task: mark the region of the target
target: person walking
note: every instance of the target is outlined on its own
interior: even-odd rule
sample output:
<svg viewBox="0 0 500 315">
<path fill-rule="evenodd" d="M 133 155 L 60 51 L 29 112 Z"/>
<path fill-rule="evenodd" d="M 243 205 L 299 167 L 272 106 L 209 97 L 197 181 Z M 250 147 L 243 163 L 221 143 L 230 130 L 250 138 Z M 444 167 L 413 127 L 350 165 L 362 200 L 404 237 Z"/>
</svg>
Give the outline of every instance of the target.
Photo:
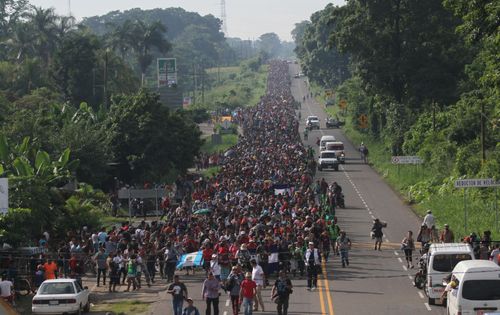
<svg viewBox="0 0 500 315">
<path fill-rule="evenodd" d="M 320 263 L 321 259 L 319 251 L 317 248 L 315 248 L 314 242 L 308 242 L 308 248 L 305 253 L 305 257 L 304 261 L 307 269 L 307 273 L 308 277 L 307 282 L 307 286 L 310 291 L 317 289 L 317 284 L 318 270 L 321 266 Z"/>
<path fill-rule="evenodd" d="M 194 306 L 193 299 L 191 298 L 187 298 L 186 301 L 188 304 L 188 306 L 183 309 L 182 315 L 200 315 L 199 310 Z"/>
<path fill-rule="evenodd" d="M 372 235 L 375 240 L 375 250 L 381 250 L 382 239 L 383 235 L 382 228 L 383 228 L 387 227 L 387 223 L 383 222 L 381 222 L 377 217 L 373 222 L 372 231 Z"/>
<path fill-rule="evenodd" d="M 111 292 L 116 292 L 116 285 L 120 285 L 120 269 L 119 264 L 115 262 L 113 258 L 114 258 L 112 253 L 108 259 L 107 258 L 107 263 L 109 271 L 109 286 L 108 291 Z"/>
<path fill-rule="evenodd" d="M 238 266 L 233 266 L 230 274 L 229 275 L 225 285 L 225 290 L 229 292 L 230 297 L 232 306 L 233 315 L 238 315 L 240 308 L 240 299 L 239 299 L 241 287 L 241 283 L 243 282 L 244 278 Z"/>
<path fill-rule="evenodd" d="M 168 243 L 165 250 L 164 254 L 165 258 L 165 271 L 164 273 L 167 278 L 167 282 L 168 282 L 172 281 L 175 271 L 176 266 L 178 261 L 178 256 L 179 256 L 177 251 L 172 243 Z"/>
<path fill-rule="evenodd" d="M 338 237 L 336 241 L 336 245 L 337 249 L 336 251 L 340 253 L 341 260 L 342 264 L 343 269 L 344 268 L 349 265 L 349 260 L 348 251 L 350 250 L 351 246 L 351 242 L 349 238 L 347 236 L 345 231 L 340 231 L 340 235 Z"/>
<path fill-rule="evenodd" d="M 411 269 L 414 268 L 412 261 L 412 253 L 415 248 L 415 246 L 413 237 L 413 233 L 410 229 L 410 231 L 408 231 L 407 235 L 402 241 L 402 246 L 401 246 L 404 252 L 406 261 L 407 263 L 407 267 Z"/>
<path fill-rule="evenodd" d="M 202 286 L 202 297 L 206 302 L 206 315 L 211 315 L 211 309 L 213 306 L 214 315 L 219 315 L 219 292 L 221 288 L 221 285 L 219 280 L 215 278 L 213 273 L 209 271 L 207 279 L 204 282 Z"/>
<path fill-rule="evenodd" d="M 450 228 L 448 224 L 445 224 L 444 226 L 444 230 L 442 231 L 441 232 L 439 239 L 441 243 L 453 243 L 454 241 L 454 235 Z"/>
<path fill-rule="evenodd" d="M 107 262 L 108 254 L 105 253 L 105 249 L 101 246 L 98 251 L 99 252 L 95 254 L 94 259 L 97 269 L 97 287 L 99 287 L 100 280 L 101 274 L 103 281 L 103 285 L 106 286 L 106 282 Z"/>
<path fill-rule="evenodd" d="M 188 297 L 188 292 L 187 288 L 184 283 L 181 282 L 179 276 L 175 275 L 173 279 L 174 279 L 174 283 L 170 284 L 166 292 L 172 295 L 172 297 L 173 315 L 182 315 L 182 309 L 184 300 Z"/>
<path fill-rule="evenodd" d="M 136 257 L 135 255 L 131 255 L 131 256 L 127 263 L 127 288 L 124 292 L 129 292 L 130 290 L 131 285 L 134 291 L 138 289 L 137 276 L 137 268 Z"/>
<path fill-rule="evenodd" d="M 278 315 L 288 315 L 289 300 L 289 296 L 293 291 L 293 286 L 290 279 L 287 276 L 286 272 L 282 270 L 279 272 L 279 276 L 274 285 L 272 289 L 271 295 L 275 301 L 277 305 L 277 311 Z"/>
<path fill-rule="evenodd" d="M 252 315 L 253 307 L 253 302 L 256 292 L 257 285 L 256 284 L 252 279 L 252 275 L 249 271 L 245 275 L 245 280 L 243 280 L 241 284 L 240 295 L 240 299 L 242 302 L 244 309 L 244 315 Z"/>
<path fill-rule="evenodd" d="M 252 280 L 257 284 L 255 299 L 254 311 L 258 311 L 259 303 L 261 306 L 261 308 L 263 312 L 265 311 L 264 306 L 264 304 L 261 293 L 264 286 L 265 280 L 265 275 L 263 270 L 260 265 L 258 265 L 255 259 L 251 259 L 252 273 Z"/>
</svg>

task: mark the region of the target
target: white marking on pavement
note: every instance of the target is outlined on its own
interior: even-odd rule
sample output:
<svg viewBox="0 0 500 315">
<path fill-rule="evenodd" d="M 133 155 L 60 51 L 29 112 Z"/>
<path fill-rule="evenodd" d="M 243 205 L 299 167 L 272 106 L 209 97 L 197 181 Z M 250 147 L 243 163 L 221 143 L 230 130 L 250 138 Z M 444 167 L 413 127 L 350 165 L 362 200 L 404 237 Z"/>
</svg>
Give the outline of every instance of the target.
<svg viewBox="0 0 500 315">
<path fill-rule="evenodd" d="M 398 261 L 401 263 L 403 263 L 402 259 L 399 257 L 398 256 Z"/>
<path fill-rule="evenodd" d="M 399 256 L 399 253 L 396 251 L 394 251 L 394 254 L 397 256 Z"/>
<path fill-rule="evenodd" d="M 419 294 L 420 298 L 424 299 L 425 298 L 423 293 L 419 291 L 418 292 L 418 296 Z"/>
<path fill-rule="evenodd" d="M 229 298 L 227 301 L 226 299 L 226 307 L 228 307 L 230 303 L 230 302 Z"/>
<path fill-rule="evenodd" d="M 224 311 L 223 315 L 227 315 L 227 311 Z"/>
<path fill-rule="evenodd" d="M 408 269 L 407 267 L 403 265 L 404 266 L 402 266 L 405 271 L 409 270 Z"/>
<path fill-rule="evenodd" d="M 413 284 L 413 277 L 410 275 L 408 275 L 408 277 L 410 280 L 410 282 L 411 280 Z"/>
<path fill-rule="evenodd" d="M 432 310 L 428 303 L 424 303 L 424 304 L 428 311 L 432 311 Z"/>
</svg>

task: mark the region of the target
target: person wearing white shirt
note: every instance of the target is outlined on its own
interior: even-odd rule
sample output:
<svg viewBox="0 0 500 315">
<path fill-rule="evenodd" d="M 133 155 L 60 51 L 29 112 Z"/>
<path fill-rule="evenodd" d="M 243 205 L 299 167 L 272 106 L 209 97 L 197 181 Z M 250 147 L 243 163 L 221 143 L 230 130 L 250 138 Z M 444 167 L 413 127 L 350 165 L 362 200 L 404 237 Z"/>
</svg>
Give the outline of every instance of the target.
<svg viewBox="0 0 500 315">
<path fill-rule="evenodd" d="M 435 219 L 433 215 L 431 210 L 427 210 L 427 214 L 424 218 L 422 223 L 426 225 L 428 229 L 433 229 L 433 228 L 435 225 Z"/>
<path fill-rule="evenodd" d="M 498 243 L 494 245 L 494 249 L 492 251 L 490 255 L 490 259 L 498 265 L 499 265 L 500 246 Z"/>
<path fill-rule="evenodd" d="M 317 286 L 318 269 L 320 266 L 320 257 L 319 250 L 315 246 L 314 242 L 308 242 L 308 248 L 305 254 L 305 265 L 307 268 L 308 277 L 307 284 L 308 290 L 315 290 Z"/>
<path fill-rule="evenodd" d="M 265 275 L 261 266 L 257 264 L 256 260 L 252 258 L 251 262 L 252 268 L 252 279 L 256 284 L 257 285 L 255 298 L 254 311 L 258 311 L 259 303 L 261 307 L 263 313 L 265 311 L 262 297 L 261 292 L 264 286 L 265 280 Z"/>
<path fill-rule="evenodd" d="M 220 281 L 221 279 L 221 268 L 217 260 L 217 254 L 213 254 L 210 263 L 210 270 L 213 274 L 216 279 Z"/>
<path fill-rule="evenodd" d="M 3 299 L 8 301 L 12 303 L 14 302 L 13 297 L 14 299 L 13 284 L 11 281 L 7 280 L 5 275 L 2 275 L 2 281 L 0 281 L 0 295 Z"/>
</svg>

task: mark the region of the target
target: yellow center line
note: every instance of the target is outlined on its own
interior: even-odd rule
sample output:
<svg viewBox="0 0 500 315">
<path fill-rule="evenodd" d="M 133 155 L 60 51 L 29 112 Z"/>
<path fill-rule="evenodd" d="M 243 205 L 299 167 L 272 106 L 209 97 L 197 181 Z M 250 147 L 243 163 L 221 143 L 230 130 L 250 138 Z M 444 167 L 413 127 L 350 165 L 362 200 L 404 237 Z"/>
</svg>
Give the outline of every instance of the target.
<svg viewBox="0 0 500 315">
<path fill-rule="evenodd" d="M 330 315 L 334 315 L 333 304 L 331 296 L 331 294 L 329 286 L 329 282 L 326 270 L 326 264 L 324 259 L 322 262 L 322 271 L 325 283 L 325 291 L 327 298 L 329 313 Z"/>
<path fill-rule="evenodd" d="M 326 315 L 326 312 L 325 307 L 323 294 L 322 290 L 323 290 L 321 281 L 318 275 L 318 281 L 317 279 L 318 284 L 319 298 L 320 298 L 321 312 L 322 315 Z"/>
</svg>

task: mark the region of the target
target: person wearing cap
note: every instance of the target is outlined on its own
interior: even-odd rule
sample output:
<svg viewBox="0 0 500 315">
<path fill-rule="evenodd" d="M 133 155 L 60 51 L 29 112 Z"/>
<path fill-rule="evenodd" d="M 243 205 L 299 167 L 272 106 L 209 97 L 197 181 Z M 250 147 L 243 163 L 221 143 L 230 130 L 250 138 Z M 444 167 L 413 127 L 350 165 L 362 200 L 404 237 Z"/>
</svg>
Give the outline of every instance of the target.
<svg viewBox="0 0 500 315">
<path fill-rule="evenodd" d="M 185 307 L 182 313 L 182 315 L 200 315 L 199 310 L 193 305 L 194 303 L 192 298 L 187 298 L 186 301 L 188 304 L 189 305 Z"/>
<path fill-rule="evenodd" d="M 229 293 L 232 305 L 233 315 L 238 315 L 240 308 L 240 298 L 239 300 L 241 285 L 244 279 L 244 277 L 240 270 L 239 266 L 233 266 L 231 272 L 228 277 L 224 286 L 226 291 L 229 291 Z"/>
<path fill-rule="evenodd" d="M 209 272 L 212 272 L 214 276 L 217 280 L 221 281 L 221 268 L 218 262 L 217 255 L 215 254 L 211 255 L 210 266 Z"/>
<path fill-rule="evenodd" d="M 446 224 L 444 225 L 444 229 L 445 230 L 441 231 L 439 239 L 441 243 L 453 243 L 454 241 L 454 235 L 450 228 L 448 224 Z"/>
<path fill-rule="evenodd" d="M 430 209 L 429 209 L 424 217 L 422 224 L 423 225 L 427 228 L 429 235 L 432 241 L 436 241 L 437 235 L 436 229 L 435 226 L 435 218 Z"/>
<path fill-rule="evenodd" d="M 317 286 L 318 269 L 321 268 L 320 262 L 321 258 L 319 251 L 315 246 L 314 242 L 309 242 L 308 247 L 306 251 L 304 256 L 304 260 L 307 270 L 308 279 L 307 280 L 307 284 L 308 290 L 315 290 Z"/>
<path fill-rule="evenodd" d="M 261 308 L 264 313 L 264 304 L 261 293 L 265 283 L 266 278 L 263 270 L 261 266 L 256 263 L 258 262 L 254 259 L 251 260 L 252 272 L 252 280 L 257 284 L 255 299 L 254 311 L 258 311 L 258 307 L 260 303 L 261 307 Z"/>
<path fill-rule="evenodd" d="M 247 315 L 252 315 L 253 309 L 253 302 L 256 292 L 257 285 L 256 284 L 252 279 L 252 275 L 249 271 L 245 275 L 245 279 L 242 281 L 240 291 L 240 302 L 241 300 L 244 308 L 244 314 Z"/>
<path fill-rule="evenodd" d="M 239 265 L 245 270 L 250 270 L 250 257 L 251 259 L 250 253 L 247 248 L 247 245 L 245 244 L 241 244 L 240 248 L 237 253 L 236 256 L 238 260 Z"/>
</svg>

